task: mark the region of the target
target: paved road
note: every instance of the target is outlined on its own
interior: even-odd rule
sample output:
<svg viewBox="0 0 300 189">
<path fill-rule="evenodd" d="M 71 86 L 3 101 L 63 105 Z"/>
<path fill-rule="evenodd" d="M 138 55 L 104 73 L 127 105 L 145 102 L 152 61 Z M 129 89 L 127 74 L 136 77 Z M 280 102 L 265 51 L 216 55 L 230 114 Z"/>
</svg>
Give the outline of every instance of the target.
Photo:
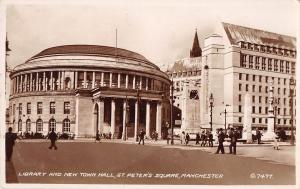
<svg viewBox="0 0 300 189">
<path fill-rule="evenodd" d="M 129 144 L 112 143 L 70 142 L 58 143 L 58 151 L 47 149 L 49 143 L 41 142 L 18 142 L 15 147 L 12 162 L 6 164 L 7 170 L 7 181 L 15 183 L 80 183 L 103 184 L 212 184 L 276 184 L 295 184 L 295 166 L 273 164 L 267 161 L 256 159 L 252 157 L 247 157 L 235 156 L 228 154 L 223 155 L 219 154 L 214 154 L 199 150 L 190 150 L 174 148 L 165 148 L 161 146 L 153 146 Z M 72 176 L 63 175 L 66 173 L 73 173 Z M 31 176 L 24 176 L 32 173 L 36 174 Z M 79 173 L 89 173 L 89 177 L 84 174 Z M 50 176 L 49 173 L 58 173 Z"/>
</svg>

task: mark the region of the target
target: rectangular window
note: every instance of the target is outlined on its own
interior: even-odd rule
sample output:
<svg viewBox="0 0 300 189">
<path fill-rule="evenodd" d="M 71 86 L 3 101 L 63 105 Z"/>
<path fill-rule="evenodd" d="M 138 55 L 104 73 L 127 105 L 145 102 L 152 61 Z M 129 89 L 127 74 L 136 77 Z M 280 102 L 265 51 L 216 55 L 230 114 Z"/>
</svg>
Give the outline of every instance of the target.
<svg viewBox="0 0 300 189">
<path fill-rule="evenodd" d="M 70 102 L 64 102 L 64 114 L 70 114 Z"/>
<path fill-rule="evenodd" d="M 255 60 L 255 69 L 259 69 L 260 67 L 259 57 L 256 57 Z"/>
<path fill-rule="evenodd" d="M 252 106 L 252 113 L 255 113 L 255 106 Z"/>
<path fill-rule="evenodd" d="M 284 85 L 286 85 L 286 78 L 284 78 Z"/>
<path fill-rule="evenodd" d="M 286 95 L 286 88 L 283 89 L 283 94 Z"/>
<path fill-rule="evenodd" d="M 239 121 L 241 124 L 242 121 L 242 117 L 239 117 Z"/>
<path fill-rule="evenodd" d="M 266 68 L 266 58 L 263 57 L 262 60 L 262 70 L 265 70 Z"/>
<path fill-rule="evenodd" d="M 288 109 L 284 108 L 284 115 L 286 115 L 286 110 Z"/>
<path fill-rule="evenodd" d="M 268 122 L 268 119 L 266 117 L 265 119 L 265 124 L 269 123 Z"/>
<path fill-rule="evenodd" d="M 248 84 L 246 84 L 246 91 L 248 91 Z"/>
<path fill-rule="evenodd" d="M 291 62 L 291 73 L 294 74 L 295 74 L 295 62 Z"/>
<path fill-rule="evenodd" d="M 259 92 L 262 92 L 262 86 L 259 86 Z"/>
<path fill-rule="evenodd" d="M 260 115 L 262 112 L 262 107 L 260 105 L 259 110 Z"/>
<path fill-rule="evenodd" d="M 255 118 L 252 118 L 252 123 L 255 123 Z"/>
<path fill-rule="evenodd" d="M 286 63 L 286 73 L 289 73 L 290 71 L 290 65 L 288 61 Z"/>
<path fill-rule="evenodd" d="M 239 80 L 242 80 L 242 73 L 239 73 Z"/>
<path fill-rule="evenodd" d="M 242 98 L 240 93 L 239 96 L 239 102 L 241 102 L 241 98 Z"/>
<path fill-rule="evenodd" d="M 284 98 L 284 105 L 286 105 L 286 98 Z"/>
<path fill-rule="evenodd" d="M 255 96 L 252 96 L 252 102 L 255 103 Z"/>
<path fill-rule="evenodd" d="M 272 71 L 272 59 L 269 58 L 268 61 L 268 71 Z"/>
<path fill-rule="evenodd" d="M 249 79 L 249 74 L 246 74 L 246 81 L 250 80 Z"/>
<path fill-rule="evenodd" d="M 278 88 L 278 94 L 280 94 L 280 88 Z"/>
<path fill-rule="evenodd" d="M 262 82 L 262 76 L 259 76 L 259 82 Z"/>
<path fill-rule="evenodd" d="M 253 56 L 249 55 L 249 68 L 253 68 Z"/>
<path fill-rule="evenodd" d="M 55 102 L 50 102 L 50 114 L 55 114 Z"/>
<path fill-rule="evenodd" d="M 255 85 L 253 85 L 252 88 L 252 92 L 255 92 Z"/>
<path fill-rule="evenodd" d="M 262 103 L 262 96 L 259 96 L 259 103 Z"/>
<path fill-rule="evenodd" d="M 279 77 L 278 79 L 278 84 L 282 83 L 281 82 L 281 79 Z"/>
<path fill-rule="evenodd" d="M 42 114 L 42 102 L 37 102 L 37 114 Z"/>
<path fill-rule="evenodd" d="M 278 69 L 278 60 L 276 59 L 274 59 L 274 71 L 276 71 L 277 73 Z"/>
<path fill-rule="evenodd" d="M 19 111 L 19 115 L 22 115 L 22 103 L 19 103 L 19 108 L 18 106 Z"/>
<path fill-rule="evenodd" d="M 265 77 L 265 82 L 268 83 L 268 76 Z"/>
<path fill-rule="evenodd" d="M 239 84 L 239 91 L 243 90 L 242 89 L 242 84 Z"/>
<path fill-rule="evenodd" d="M 239 112 L 242 112 L 242 107 L 243 106 L 239 105 Z"/>
<path fill-rule="evenodd" d="M 283 72 L 284 70 L 284 64 L 283 60 L 280 60 L 280 72 Z"/>
<path fill-rule="evenodd" d="M 256 80 L 256 76 L 254 74 L 252 77 L 253 82 L 254 81 Z"/>
<path fill-rule="evenodd" d="M 277 109 L 277 114 L 280 115 L 281 111 L 280 113 L 280 108 Z"/>
<path fill-rule="evenodd" d="M 268 102 L 268 97 L 265 97 L 265 104 L 269 103 Z"/>
<path fill-rule="evenodd" d="M 268 107 L 265 107 L 265 114 L 268 114 Z"/>
<path fill-rule="evenodd" d="M 266 86 L 265 89 L 265 93 L 268 93 L 268 86 Z"/>
<path fill-rule="evenodd" d="M 31 103 L 27 103 L 27 114 L 31 114 Z"/>
<path fill-rule="evenodd" d="M 259 123 L 262 123 L 262 118 L 259 118 Z"/>
</svg>

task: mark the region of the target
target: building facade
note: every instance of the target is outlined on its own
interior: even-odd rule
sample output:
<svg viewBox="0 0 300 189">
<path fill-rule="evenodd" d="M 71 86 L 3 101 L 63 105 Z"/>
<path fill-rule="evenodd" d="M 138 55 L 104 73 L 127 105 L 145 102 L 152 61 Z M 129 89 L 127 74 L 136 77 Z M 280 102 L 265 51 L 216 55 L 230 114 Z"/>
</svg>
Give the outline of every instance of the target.
<svg viewBox="0 0 300 189">
<path fill-rule="evenodd" d="M 197 65 L 199 68 L 197 83 L 199 82 L 199 100 L 200 106 L 199 110 L 200 128 L 210 128 L 210 96 L 212 93 L 214 101 L 213 104 L 212 119 L 213 131 L 217 128 L 225 128 L 225 111 L 226 113 L 226 128 L 231 126 L 236 127 L 243 127 L 244 123 L 244 116 L 245 102 L 245 95 L 250 95 L 251 101 L 250 107 L 251 111 L 252 129 L 258 128 L 264 130 L 267 128 L 269 103 L 269 90 L 272 84 L 275 102 L 271 104 L 275 109 L 275 121 L 276 129 L 282 128 L 286 130 L 290 129 L 290 121 L 292 112 L 295 115 L 296 108 L 290 111 L 290 91 L 289 82 L 292 75 L 295 79 L 296 49 L 296 38 L 290 36 L 282 35 L 270 32 L 226 23 L 221 23 L 216 29 L 215 33 L 205 39 L 201 59 Z M 168 72 L 170 79 L 176 80 L 183 77 L 185 73 L 176 72 Z M 177 84 L 183 89 L 185 85 L 174 82 L 174 88 Z M 194 77 L 186 72 L 186 79 Z M 189 104 L 183 105 L 192 108 Z M 185 103 L 182 99 L 180 103 Z"/>
<path fill-rule="evenodd" d="M 148 138 L 153 131 L 157 131 L 160 138 L 165 122 L 169 121 L 169 91 L 170 81 L 165 73 L 161 71 L 157 66 L 138 53 L 119 48 L 91 45 L 66 45 L 47 49 L 34 56 L 24 63 L 15 67 L 10 75 L 11 81 L 11 87 L 9 105 L 9 122 L 8 126 L 12 126 L 15 132 L 37 132 L 46 134 L 53 128 L 56 132 L 65 133 L 73 133 L 77 137 L 95 137 L 97 130 L 101 133 L 110 133 L 116 138 L 137 137 L 138 132 L 143 128 Z"/>
</svg>

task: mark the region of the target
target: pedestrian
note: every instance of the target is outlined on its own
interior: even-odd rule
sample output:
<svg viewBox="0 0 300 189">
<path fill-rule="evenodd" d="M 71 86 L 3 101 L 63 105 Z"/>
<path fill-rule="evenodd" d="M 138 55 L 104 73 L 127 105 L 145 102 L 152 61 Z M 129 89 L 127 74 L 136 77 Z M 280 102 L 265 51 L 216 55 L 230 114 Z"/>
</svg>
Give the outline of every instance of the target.
<svg viewBox="0 0 300 189">
<path fill-rule="evenodd" d="M 259 129 L 257 127 L 256 132 L 256 136 L 258 144 L 262 143 L 261 142 L 261 137 L 262 135 Z"/>
<path fill-rule="evenodd" d="M 13 147 L 15 143 L 15 141 L 17 138 L 16 134 L 12 133 L 12 127 L 10 127 L 9 126 L 8 131 L 5 136 L 5 141 L 6 157 L 6 161 L 11 161 L 11 159 L 13 151 Z"/>
<path fill-rule="evenodd" d="M 238 134 L 236 130 L 236 129 L 231 128 L 229 133 L 230 143 L 229 147 L 230 153 L 231 155 L 232 153 L 232 147 L 233 149 L 233 153 L 235 156 L 236 152 L 236 143 L 238 138 Z"/>
<path fill-rule="evenodd" d="M 279 150 L 279 144 L 278 139 L 279 141 L 279 135 L 278 137 L 276 133 L 274 136 L 274 140 L 273 147 L 274 149 Z"/>
<path fill-rule="evenodd" d="M 185 133 L 183 130 L 180 137 L 181 144 L 184 143 L 185 143 L 185 138 L 186 140 Z"/>
<path fill-rule="evenodd" d="M 206 136 L 205 135 L 205 131 L 203 130 L 201 134 L 201 146 L 205 146 L 205 140 Z"/>
<path fill-rule="evenodd" d="M 138 142 L 139 146 L 142 140 L 143 144 L 144 146 L 144 141 L 145 133 L 143 129 L 142 129 L 139 135 L 139 144 Z"/>
<path fill-rule="evenodd" d="M 196 145 L 199 144 L 200 139 L 200 135 L 199 132 L 197 132 L 196 137 Z"/>
<path fill-rule="evenodd" d="M 190 138 L 189 134 L 187 133 L 186 132 L 185 143 L 187 145 L 188 145 Z"/>
<path fill-rule="evenodd" d="M 225 153 L 223 144 L 225 137 L 225 135 L 222 128 L 220 128 L 218 134 L 218 143 L 219 143 L 216 153 L 216 154 L 220 153 L 218 152 L 221 151 L 223 155 Z"/>
<path fill-rule="evenodd" d="M 53 127 L 50 133 L 49 132 L 48 138 L 49 138 L 51 142 L 51 146 L 50 144 L 49 149 L 52 149 L 54 147 L 55 150 L 57 150 L 57 147 L 55 143 L 58 137 L 56 133 L 55 134 L 54 129 Z"/>
<path fill-rule="evenodd" d="M 99 130 L 97 130 L 96 135 L 95 142 L 100 142 L 100 137 Z"/>
<path fill-rule="evenodd" d="M 212 147 L 213 147 L 213 136 L 212 132 L 208 131 L 208 136 L 209 146 Z"/>
</svg>

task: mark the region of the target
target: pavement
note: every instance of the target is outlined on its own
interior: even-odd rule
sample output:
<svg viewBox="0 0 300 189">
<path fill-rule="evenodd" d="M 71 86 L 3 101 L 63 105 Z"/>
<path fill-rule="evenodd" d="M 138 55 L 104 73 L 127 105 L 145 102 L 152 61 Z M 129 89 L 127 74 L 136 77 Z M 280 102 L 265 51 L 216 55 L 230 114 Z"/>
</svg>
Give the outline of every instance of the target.
<svg viewBox="0 0 300 189">
<path fill-rule="evenodd" d="M 146 141 L 145 145 L 138 145 L 132 140 L 125 141 L 117 140 L 103 140 L 99 143 L 95 143 L 92 139 L 88 140 L 83 140 L 66 141 L 60 140 L 57 142 L 58 150 L 48 150 L 49 141 L 43 140 L 26 140 L 18 141 L 15 146 L 12 161 L 6 163 L 6 178 L 8 183 L 28 183 L 79 184 L 174 184 L 231 185 L 295 185 L 295 166 L 282 163 L 278 163 L 274 160 L 264 160 L 254 157 L 250 157 L 246 154 L 249 149 L 249 154 L 260 149 L 259 156 L 270 152 L 271 147 L 265 144 L 262 146 L 238 147 L 238 155 L 222 154 L 216 154 L 212 153 L 217 147 L 182 146 L 179 141 L 175 141 L 175 145 L 166 145 L 166 141 Z M 283 146 L 281 150 L 275 151 L 272 153 L 287 153 L 289 156 L 294 153 L 295 146 Z"/>
</svg>

